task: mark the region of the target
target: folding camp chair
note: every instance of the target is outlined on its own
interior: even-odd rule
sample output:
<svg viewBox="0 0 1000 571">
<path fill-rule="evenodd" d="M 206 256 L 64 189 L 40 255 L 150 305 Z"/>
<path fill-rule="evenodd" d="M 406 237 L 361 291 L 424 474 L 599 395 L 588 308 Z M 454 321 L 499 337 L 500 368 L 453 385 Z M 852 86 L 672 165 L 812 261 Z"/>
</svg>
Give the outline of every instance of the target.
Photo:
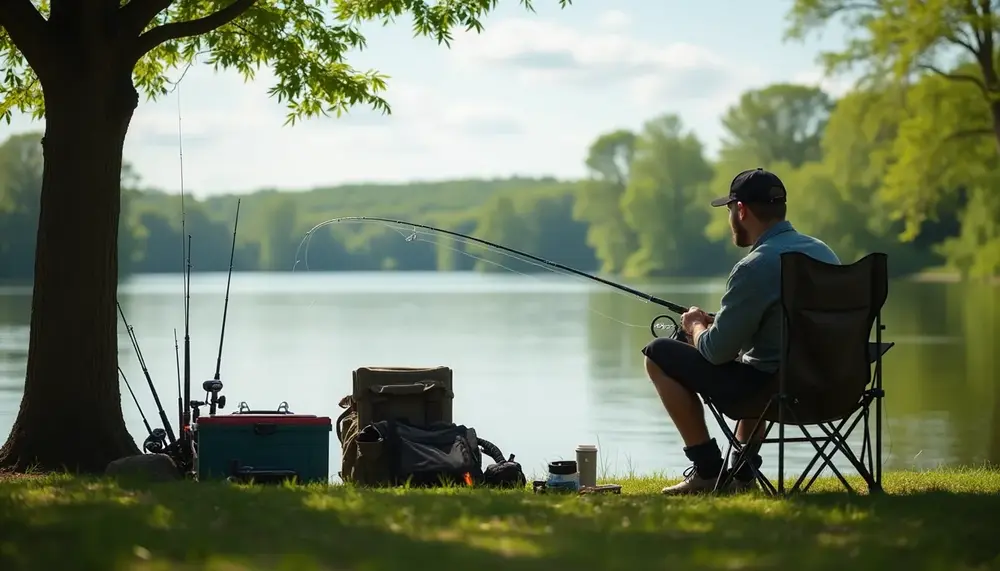
<svg viewBox="0 0 1000 571">
<path fill-rule="evenodd" d="M 802 253 L 792 252 L 781 255 L 782 351 L 778 373 L 768 387 L 755 398 L 737 404 L 706 402 L 729 441 L 725 459 L 736 449 L 736 457 L 731 468 L 715 489 L 722 489 L 740 466 L 749 465 L 763 490 L 772 495 L 785 495 L 785 446 L 789 443 L 811 443 L 816 452 L 790 491 L 807 491 L 825 467 L 829 467 L 850 493 L 855 491 L 833 462 L 833 453 L 840 451 L 867 484 L 869 493 L 881 491 L 882 373 L 882 357 L 895 343 L 882 343 L 881 311 L 888 294 L 887 256 L 883 253 L 870 254 L 852 264 L 834 265 L 821 262 Z M 778 482 L 776 488 L 748 458 L 764 444 L 778 444 Z M 755 436 L 762 423 L 765 427 L 763 439 L 745 445 L 740 443 L 723 416 L 741 422 L 753 422 Z M 855 454 L 847 441 L 859 423 L 863 423 L 863 438 L 860 454 Z M 799 426 L 804 437 L 785 437 L 785 426 Z M 775 424 L 778 428 L 778 438 L 767 437 Z M 873 431 L 869 417 L 873 402 L 875 416 Z M 809 480 L 803 485 L 816 463 L 820 462 Z M 875 342 L 869 342 L 874 324 Z"/>
</svg>

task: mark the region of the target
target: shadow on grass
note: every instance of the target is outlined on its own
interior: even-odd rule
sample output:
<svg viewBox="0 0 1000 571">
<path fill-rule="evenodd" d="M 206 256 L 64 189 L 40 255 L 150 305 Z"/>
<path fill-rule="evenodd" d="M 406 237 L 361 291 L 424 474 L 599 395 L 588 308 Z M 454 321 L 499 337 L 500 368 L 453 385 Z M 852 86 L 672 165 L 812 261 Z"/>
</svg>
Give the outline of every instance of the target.
<svg viewBox="0 0 1000 571">
<path fill-rule="evenodd" d="M 849 497 L 842 493 L 816 494 L 781 501 L 754 496 L 727 498 L 666 498 L 655 495 L 567 497 L 462 490 L 447 492 L 396 491 L 366 492 L 343 487 L 323 488 L 242 487 L 187 483 L 129 486 L 93 481 L 69 480 L 8 482 L 0 486 L 0 570 L 222 569 L 505 570 L 616 569 L 878 569 L 986 569 L 996 567 L 1000 550 L 1000 495 L 932 492 L 901 496 Z"/>
</svg>

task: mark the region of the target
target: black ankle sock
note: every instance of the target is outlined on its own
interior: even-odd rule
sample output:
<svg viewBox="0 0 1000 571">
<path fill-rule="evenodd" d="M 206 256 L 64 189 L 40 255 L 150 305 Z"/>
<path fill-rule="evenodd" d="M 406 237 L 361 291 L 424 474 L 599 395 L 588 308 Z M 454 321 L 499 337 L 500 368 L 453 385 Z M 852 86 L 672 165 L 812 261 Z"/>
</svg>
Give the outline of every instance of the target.
<svg viewBox="0 0 1000 571">
<path fill-rule="evenodd" d="M 753 479 L 755 475 L 751 465 L 759 470 L 762 463 L 762 457 L 754 451 L 750 451 L 744 456 L 747 460 L 734 474 L 735 478 L 745 482 Z M 740 454 L 734 450 L 730 456 L 730 469 L 735 468 L 737 462 Z"/>
<path fill-rule="evenodd" d="M 713 478 L 717 476 L 721 470 L 724 463 L 721 452 L 714 438 L 704 443 L 685 448 L 684 451 L 688 459 L 692 461 L 699 476 L 703 478 Z"/>
</svg>

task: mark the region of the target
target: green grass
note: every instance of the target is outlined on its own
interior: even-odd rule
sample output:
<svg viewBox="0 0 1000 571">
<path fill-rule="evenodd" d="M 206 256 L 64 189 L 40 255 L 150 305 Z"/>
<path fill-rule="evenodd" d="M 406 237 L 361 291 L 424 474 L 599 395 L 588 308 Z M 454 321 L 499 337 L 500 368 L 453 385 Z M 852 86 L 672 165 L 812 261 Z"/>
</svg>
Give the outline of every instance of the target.
<svg viewBox="0 0 1000 571">
<path fill-rule="evenodd" d="M 0 570 L 99 570 L 209 569 L 216 570 L 462 570 L 564 570 L 829 569 L 838 571 L 876 569 L 1000 569 L 1000 472 L 982 469 L 888 473 L 885 478 L 887 495 L 849 497 L 834 480 L 821 480 L 810 494 L 779 500 L 756 494 L 718 498 L 665 498 L 658 493 L 668 480 L 624 479 L 622 496 L 563 496 L 464 489 L 363 491 L 347 487 L 273 487 L 183 482 L 167 484 L 128 484 L 64 476 L 0 477 Z"/>
</svg>

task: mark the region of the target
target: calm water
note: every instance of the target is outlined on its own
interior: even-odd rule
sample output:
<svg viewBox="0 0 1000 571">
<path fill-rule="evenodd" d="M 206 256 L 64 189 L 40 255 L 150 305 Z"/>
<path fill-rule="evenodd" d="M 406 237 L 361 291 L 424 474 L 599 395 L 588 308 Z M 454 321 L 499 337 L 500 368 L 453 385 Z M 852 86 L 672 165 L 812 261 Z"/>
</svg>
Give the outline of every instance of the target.
<svg viewBox="0 0 1000 571">
<path fill-rule="evenodd" d="M 581 280 L 552 275 L 410 274 L 247 273 L 234 275 L 222 370 L 230 412 L 243 400 L 254 408 L 272 408 L 286 400 L 294 412 L 337 416 L 337 401 L 351 390 L 351 371 L 360 366 L 450 366 L 455 373 L 455 418 L 519 458 L 528 473 L 541 474 L 548 460 L 571 457 L 577 443 L 598 443 L 603 469 L 610 474 L 665 472 L 676 476 L 687 466 L 678 436 L 644 375 L 639 348 L 649 340 L 648 320 L 660 312 L 653 306 Z M 927 467 L 1000 461 L 1000 288 L 985 286 L 899 282 L 892 285 L 885 315 L 886 337 L 898 345 L 886 358 L 886 468 Z M 177 402 L 173 330 L 183 337 L 181 275 L 137 276 L 122 284 L 121 301 L 165 404 Z M 23 384 L 28 335 L 30 288 L 0 287 L 0 435 L 7 435 L 15 417 Z M 196 387 L 214 371 L 226 275 L 204 274 L 191 277 L 192 368 Z M 646 290 L 681 303 L 716 309 L 722 281 L 645 284 Z M 123 327 L 119 329 L 120 362 L 151 419 L 157 414 Z M 123 387 L 125 417 L 138 443 L 145 436 L 138 413 Z M 810 456 L 808 444 L 789 449 L 793 469 Z M 331 474 L 339 470 L 339 443 L 331 432 Z"/>
</svg>

